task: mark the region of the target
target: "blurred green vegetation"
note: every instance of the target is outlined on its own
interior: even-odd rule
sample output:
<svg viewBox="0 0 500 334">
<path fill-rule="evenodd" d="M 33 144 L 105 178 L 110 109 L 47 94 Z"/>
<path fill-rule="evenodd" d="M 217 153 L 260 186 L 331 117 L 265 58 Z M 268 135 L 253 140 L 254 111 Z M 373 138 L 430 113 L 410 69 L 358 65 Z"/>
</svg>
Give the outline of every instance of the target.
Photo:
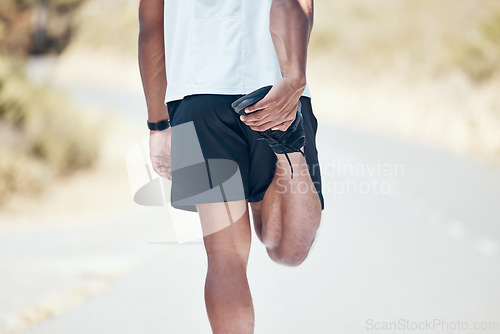
<svg viewBox="0 0 500 334">
<path fill-rule="evenodd" d="M 31 53 L 60 53 L 69 42 L 73 28 L 73 16 L 75 12 L 85 0 L 2 0 L 0 4 L 0 53 L 7 54 L 23 55 Z"/>
<path fill-rule="evenodd" d="M 99 132 L 93 124 L 75 111 L 75 107 L 66 96 L 43 87 L 32 86 L 24 77 L 22 69 L 22 62 L 17 62 L 5 57 L 0 57 L 0 136 L 1 140 L 0 145 L 0 203 L 12 192 L 21 191 L 29 193 L 36 192 L 58 175 L 68 174 L 78 169 L 91 166 L 98 156 L 98 148 Z"/>
<path fill-rule="evenodd" d="M 337 0 L 333 1 L 316 2 L 316 11 L 315 25 L 311 39 L 311 56 L 327 56 L 333 60 L 338 59 L 347 60 L 359 69 L 366 69 L 373 73 L 396 69 L 411 75 L 416 73 L 421 76 L 433 77 L 459 70 L 473 82 L 480 82 L 492 78 L 500 72 L 500 1 L 496 0 L 473 1 L 467 0 L 407 0 L 401 1 L 369 0 Z"/>
<path fill-rule="evenodd" d="M 495 12 L 487 19 L 480 24 L 477 30 L 477 33 L 463 41 L 454 45 L 452 50 L 452 54 L 454 62 L 458 66 L 473 80 L 477 82 L 481 82 L 490 78 L 499 71 L 500 67 L 500 9 Z"/>
<path fill-rule="evenodd" d="M 76 48 L 83 48 L 114 53 L 118 56 L 123 57 L 129 57 L 135 59 L 137 55 L 138 24 L 137 11 L 137 2 L 128 0 L 116 0 L 107 2 L 91 0 L 87 2 L 75 16 L 75 34 L 70 44 Z M 106 16 L 101 14 L 106 12 Z"/>
<path fill-rule="evenodd" d="M 31 53 L 52 53 L 62 51 L 69 41 L 72 31 L 74 12 L 81 4 L 83 0 L 2 0 L 0 6 L 0 204 L 13 192 L 35 193 L 41 190 L 57 176 L 68 174 L 79 169 L 91 166 L 98 156 L 100 131 L 77 110 L 68 97 L 46 86 L 38 86 L 29 82 L 24 73 L 25 58 Z"/>
</svg>

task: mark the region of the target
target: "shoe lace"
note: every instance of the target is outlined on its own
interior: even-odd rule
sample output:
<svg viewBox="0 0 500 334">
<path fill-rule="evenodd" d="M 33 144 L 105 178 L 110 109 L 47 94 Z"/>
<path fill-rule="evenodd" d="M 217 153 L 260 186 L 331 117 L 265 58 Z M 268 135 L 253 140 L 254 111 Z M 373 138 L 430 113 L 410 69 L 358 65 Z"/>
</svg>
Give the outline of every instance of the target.
<svg viewBox="0 0 500 334">
<path fill-rule="evenodd" d="M 268 140 L 274 145 L 279 146 L 286 158 L 289 164 L 291 171 L 291 179 L 293 179 L 294 169 L 293 171 L 293 166 L 289 157 L 286 151 L 288 150 L 292 152 L 298 152 L 302 154 L 305 158 L 305 154 L 302 150 L 294 148 L 289 145 L 278 142 L 268 135 L 263 132 L 259 133 Z"/>
</svg>

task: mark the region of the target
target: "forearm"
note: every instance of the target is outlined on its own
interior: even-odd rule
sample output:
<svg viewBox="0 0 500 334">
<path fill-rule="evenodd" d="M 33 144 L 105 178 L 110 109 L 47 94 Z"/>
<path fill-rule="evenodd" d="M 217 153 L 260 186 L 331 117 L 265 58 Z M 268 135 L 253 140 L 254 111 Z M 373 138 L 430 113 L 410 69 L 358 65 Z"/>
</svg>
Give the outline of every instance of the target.
<svg viewBox="0 0 500 334">
<path fill-rule="evenodd" d="M 298 89 L 304 89 L 306 81 L 307 50 L 313 23 L 313 0 L 273 0 L 271 7 L 270 20 L 270 30 L 273 42 L 278 58 L 280 68 L 283 78 L 288 78 L 298 85 Z"/>
<path fill-rule="evenodd" d="M 145 5 L 146 1 L 142 0 L 139 6 L 139 14 L 140 26 L 138 51 L 139 65 L 140 71 L 148 112 L 148 120 L 151 122 L 157 122 L 163 120 L 168 119 L 168 114 L 167 109 L 164 103 L 167 81 L 166 77 L 164 43 L 163 26 L 163 15 L 156 15 L 152 21 L 151 16 L 151 10 L 162 10 L 163 1 L 158 1 L 155 3 L 156 7 L 152 8 Z"/>
</svg>

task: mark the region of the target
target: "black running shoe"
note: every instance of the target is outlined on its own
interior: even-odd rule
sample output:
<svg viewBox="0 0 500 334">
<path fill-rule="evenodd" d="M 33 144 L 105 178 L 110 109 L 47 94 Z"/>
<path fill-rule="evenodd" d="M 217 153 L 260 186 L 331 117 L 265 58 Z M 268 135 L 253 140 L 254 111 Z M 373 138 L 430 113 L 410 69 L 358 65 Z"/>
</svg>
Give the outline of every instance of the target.
<svg viewBox="0 0 500 334">
<path fill-rule="evenodd" d="M 300 152 L 304 157 L 304 153 L 301 149 L 305 144 L 305 133 L 303 125 L 303 118 L 300 110 L 302 106 L 299 99 L 297 112 L 295 120 L 285 131 L 276 130 L 256 131 L 264 138 L 265 138 L 269 145 L 276 154 L 285 154 L 286 157 L 291 169 L 291 177 L 293 180 L 293 167 L 288 155 L 288 153 Z M 272 87 L 273 86 L 267 86 L 261 88 L 246 95 L 233 102 L 232 105 L 233 109 L 240 115 L 249 115 L 245 112 L 245 108 L 263 99 Z"/>
</svg>

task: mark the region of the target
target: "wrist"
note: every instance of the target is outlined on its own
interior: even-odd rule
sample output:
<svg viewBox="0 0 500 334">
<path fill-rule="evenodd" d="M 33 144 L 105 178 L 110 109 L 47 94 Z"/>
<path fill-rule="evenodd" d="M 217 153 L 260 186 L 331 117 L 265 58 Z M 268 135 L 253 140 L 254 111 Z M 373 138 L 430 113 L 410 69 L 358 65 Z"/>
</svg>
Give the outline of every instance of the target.
<svg viewBox="0 0 500 334">
<path fill-rule="evenodd" d="M 292 75 L 288 75 L 284 76 L 284 79 L 288 81 L 290 87 L 296 91 L 302 93 L 304 90 L 307 82 L 306 81 L 306 76 L 302 74 L 290 74 Z"/>
<path fill-rule="evenodd" d="M 159 133 L 164 133 L 171 130 L 170 129 L 169 127 L 168 129 L 162 130 L 150 130 L 150 135 L 153 135 Z"/>
<path fill-rule="evenodd" d="M 158 103 L 158 106 L 148 106 L 147 111 L 148 109 L 147 117 L 148 115 L 148 122 L 151 122 L 155 123 L 160 122 L 164 120 L 168 120 L 169 119 L 168 108 L 164 105 L 159 105 Z"/>
</svg>

